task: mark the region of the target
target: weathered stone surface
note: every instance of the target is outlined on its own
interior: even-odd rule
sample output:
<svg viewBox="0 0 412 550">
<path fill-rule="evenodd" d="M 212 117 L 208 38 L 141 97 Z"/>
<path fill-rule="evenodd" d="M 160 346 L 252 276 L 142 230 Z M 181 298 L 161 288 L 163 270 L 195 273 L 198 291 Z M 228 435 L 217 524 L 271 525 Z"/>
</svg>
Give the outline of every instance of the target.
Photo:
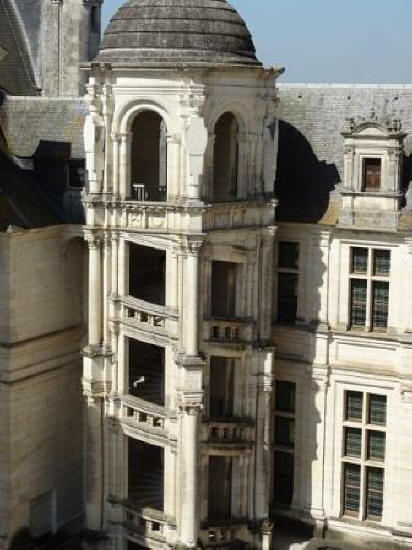
<svg viewBox="0 0 412 550">
<path fill-rule="evenodd" d="M 236 11 L 224 0 L 129 0 L 118 11 L 112 19 L 105 33 L 97 60 L 101 61 L 142 63 L 147 62 L 167 62 L 235 64 L 260 65 L 256 57 L 252 38 L 243 20 Z"/>
</svg>

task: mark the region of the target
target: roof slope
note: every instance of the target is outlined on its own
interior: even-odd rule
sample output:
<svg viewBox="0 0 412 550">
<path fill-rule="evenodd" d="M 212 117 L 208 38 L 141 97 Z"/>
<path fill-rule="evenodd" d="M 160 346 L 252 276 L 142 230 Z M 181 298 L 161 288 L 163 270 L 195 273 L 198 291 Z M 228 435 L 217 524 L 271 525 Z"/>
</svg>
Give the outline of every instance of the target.
<svg viewBox="0 0 412 550">
<path fill-rule="evenodd" d="M 225 0 L 129 0 L 121 6 L 108 25 L 97 57 L 98 61 L 139 63 L 191 63 L 261 65 L 256 58 L 253 41 L 244 21 L 233 7 Z"/>
<path fill-rule="evenodd" d="M 8 97 L 0 107 L 0 121 L 11 152 L 16 156 L 29 157 L 35 153 L 41 140 L 57 144 L 67 144 L 70 150 L 70 157 L 80 159 L 84 158 L 83 127 L 88 108 L 86 99 L 80 98 L 50 98 L 36 97 L 28 98 Z"/>
<path fill-rule="evenodd" d="M 0 0 L 0 88 L 10 95 L 38 95 L 38 90 L 36 85 L 30 56 L 24 38 L 24 34 L 20 24 L 18 15 L 14 10 L 9 0 Z"/>
<path fill-rule="evenodd" d="M 369 116 L 373 109 L 378 117 L 395 117 L 401 119 L 403 129 L 408 135 L 405 140 L 405 155 L 403 184 L 406 191 L 412 178 L 412 85 L 355 85 L 279 84 L 278 89 L 279 102 L 277 108 L 277 115 L 280 120 L 278 168 L 275 186 L 275 191 L 280 201 L 278 211 L 278 219 L 284 221 L 334 224 L 338 215 L 338 196 L 337 187 L 343 180 L 344 141 L 341 133 L 346 117 Z"/>
</svg>

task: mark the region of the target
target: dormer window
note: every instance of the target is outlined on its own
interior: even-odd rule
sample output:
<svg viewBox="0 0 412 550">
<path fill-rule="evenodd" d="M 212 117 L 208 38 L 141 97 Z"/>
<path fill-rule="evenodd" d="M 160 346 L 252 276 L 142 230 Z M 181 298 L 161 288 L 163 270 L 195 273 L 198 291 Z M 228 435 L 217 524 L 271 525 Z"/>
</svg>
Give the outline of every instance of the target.
<svg viewBox="0 0 412 550">
<path fill-rule="evenodd" d="M 363 168 L 363 179 L 362 190 L 372 192 L 380 190 L 381 186 L 382 162 L 381 158 L 365 158 Z"/>
<path fill-rule="evenodd" d="M 342 134 L 344 138 L 344 178 L 340 191 L 342 200 L 339 221 L 339 226 L 375 229 L 381 228 L 393 230 L 397 228 L 402 199 L 402 164 L 404 152 L 404 135 L 399 121 L 395 119 L 379 118 L 373 113 L 368 117 L 346 119 L 346 129 Z"/>
</svg>

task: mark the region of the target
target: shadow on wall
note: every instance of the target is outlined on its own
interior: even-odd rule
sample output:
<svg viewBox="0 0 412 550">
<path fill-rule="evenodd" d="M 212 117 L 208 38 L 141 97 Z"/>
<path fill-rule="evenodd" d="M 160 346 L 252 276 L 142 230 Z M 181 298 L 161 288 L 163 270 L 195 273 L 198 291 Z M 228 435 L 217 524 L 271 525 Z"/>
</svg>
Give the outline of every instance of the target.
<svg viewBox="0 0 412 550">
<path fill-rule="evenodd" d="M 79 224 L 84 223 L 84 209 L 82 203 L 82 191 L 85 186 L 85 168 L 83 159 L 75 159 L 71 158 L 71 143 L 40 140 L 39 144 L 33 156 L 34 162 L 34 176 L 38 186 L 62 218 L 67 223 L 75 223 Z"/>
<path fill-rule="evenodd" d="M 329 206 L 330 194 L 340 182 L 340 176 L 336 166 L 319 160 L 313 151 L 312 147 L 304 135 L 287 122 L 280 120 L 279 125 L 279 144 L 278 161 L 275 188 L 276 195 L 279 200 L 279 206 L 277 210 L 277 220 L 282 221 L 295 221 L 309 223 L 317 223 L 325 214 Z"/>
</svg>

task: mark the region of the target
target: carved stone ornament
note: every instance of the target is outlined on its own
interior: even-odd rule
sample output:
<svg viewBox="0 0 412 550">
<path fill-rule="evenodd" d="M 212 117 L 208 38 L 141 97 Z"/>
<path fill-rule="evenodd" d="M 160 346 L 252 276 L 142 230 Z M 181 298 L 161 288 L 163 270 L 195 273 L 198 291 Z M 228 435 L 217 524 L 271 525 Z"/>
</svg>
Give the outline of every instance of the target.
<svg viewBox="0 0 412 550">
<path fill-rule="evenodd" d="M 177 407 L 179 412 L 188 414 L 192 415 L 197 414 L 203 411 L 204 407 L 203 397 L 203 393 L 195 392 L 179 392 L 177 396 Z"/>
</svg>

